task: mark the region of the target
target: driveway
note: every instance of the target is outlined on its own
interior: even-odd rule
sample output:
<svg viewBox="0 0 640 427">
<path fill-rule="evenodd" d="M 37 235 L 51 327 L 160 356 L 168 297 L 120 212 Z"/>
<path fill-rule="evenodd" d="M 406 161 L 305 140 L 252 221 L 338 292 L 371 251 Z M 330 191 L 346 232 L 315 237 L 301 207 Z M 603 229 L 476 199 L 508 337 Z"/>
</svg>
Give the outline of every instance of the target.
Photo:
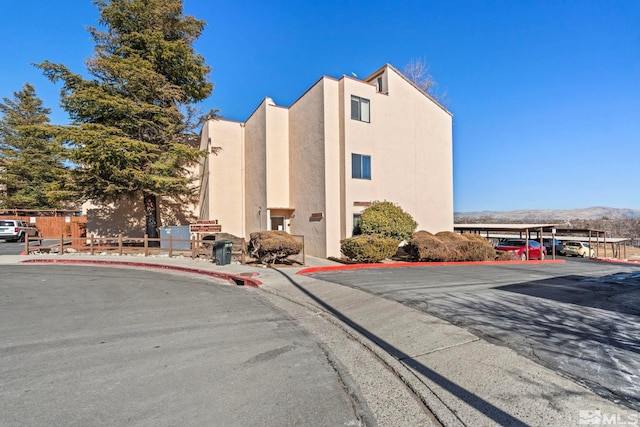
<svg viewBox="0 0 640 427">
<path fill-rule="evenodd" d="M 296 325 L 290 317 L 269 304 L 255 289 L 233 286 L 211 280 L 139 270 L 81 266 L 31 266 L 3 265 L 0 289 L 0 408 L 2 426 L 78 425 L 218 425 L 233 426 L 256 425 L 274 426 L 295 425 L 357 425 L 356 407 L 321 347 Z"/>
<path fill-rule="evenodd" d="M 510 347 L 519 353 L 563 374 L 592 389 L 599 394 L 636 409 L 640 408 L 640 266 L 616 264 L 587 260 L 568 259 L 566 263 L 554 264 L 529 263 L 506 265 L 471 265 L 368 269 L 314 273 L 310 276 L 360 289 L 434 315 L 466 328 L 489 341 Z"/>
</svg>

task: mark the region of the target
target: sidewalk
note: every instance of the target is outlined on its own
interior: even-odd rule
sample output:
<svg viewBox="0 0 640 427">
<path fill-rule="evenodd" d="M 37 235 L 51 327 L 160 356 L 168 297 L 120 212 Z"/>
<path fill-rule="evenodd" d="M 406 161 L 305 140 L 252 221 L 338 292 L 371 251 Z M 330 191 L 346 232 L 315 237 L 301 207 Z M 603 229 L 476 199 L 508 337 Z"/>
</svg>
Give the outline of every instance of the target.
<svg viewBox="0 0 640 427">
<path fill-rule="evenodd" d="M 376 355 L 432 412 L 437 420 L 445 426 L 531 425 L 536 426 L 606 425 L 602 421 L 630 425 L 640 424 L 640 414 L 596 395 L 572 381 L 517 354 L 510 349 L 489 343 L 467 331 L 427 314 L 358 290 L 296 274 L 301 268 L 270 269 L 236 264 L 217 266 L 209 262 L 184 258 L 118 256 L 48 255 L 0 256 L 0 264 L 31 263 L 86 263 L 168 269 L 183 273 L 203 274 L 247 286 L 256 286 L 275 304 L 288 311 L 308 327 L 321 319 L 339 328 Z M 327 260 L 307 257 L 308 268 L 337 264 Z"/>
</svg>

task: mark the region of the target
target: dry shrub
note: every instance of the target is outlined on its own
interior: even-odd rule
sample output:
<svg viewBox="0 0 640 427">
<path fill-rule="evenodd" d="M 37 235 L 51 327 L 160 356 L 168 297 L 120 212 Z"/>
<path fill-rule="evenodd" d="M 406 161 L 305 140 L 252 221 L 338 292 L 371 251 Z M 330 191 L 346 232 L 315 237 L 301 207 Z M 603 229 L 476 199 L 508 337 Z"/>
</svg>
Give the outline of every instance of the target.
<svg viewBox="0 0 640 427">
<path fill-rule="evenodd" d="M 443 243 L 448 249 L 450 253 L 451 258 L 446 261 L 465 261 L 465 255 L 463 249 L 468 240 L 460 234 L 448 231 L 441 232 L 437 232 L 435 236 L 443 242 Z"/>
<path fill-rule="evenodd" d="M 501 251 L 495 250 L 495 260 L 500 261 L 511 261 L 519 258 L 516 257 L 513 253 L 506 251 Z"/>
<path fill-rule="evenodd" d="M 446 262 L 459 261 L 483 261 L 494 260 L 496 257 L 496 252 L 488 240 L 480 236 L 471 234 L 459 234 L 451 232 L 440 232 L 434 235 L 426 231 L 418 231 L 405 247 L 405 251 L 410 255 L 411 260 L 416 261 L 442 261 Z"/>
<path fill-rule="evenodd" d="M 384 259 L 390 258 L 397 253 L 399 241 L 392 238 L 386 238 L 375 235 L 360 235 L 341 241 L 341 252 L 348 258 L 355 261 L 370 263 L 378 262 Z"/>
<path fill-rule="evenodd" d="M 426 231 L 422 230 L 415 233 L 414 234 L 412 239 L 408 241 L 404 248 L 412 261 L 427 261 L 438 262 L 451 260 L 453 254 L 452 254 L 447 245 L 446 245 L 437 237 Z"/>
<path fill-rule="evenodd" d="M 281 262 L 289 256 L 297 254 L 302 250 L 302 244 L 289 234 L 283 231 L 262 231 L 256 232 L 250 234 L 250 240 L 248 246 L 248 251 L 250 255 L 256 258 L 263 264 Z"/>
<path fill-rule="evenodd" d="M 461 246 L 460 251 L 464 253 L 464 257 L 466 261 L 483 261 L 494 260 L 496 256 L 496 251 L 490 242 L 485 238 L 479 235 L 473 234 L 462 234 L 468 241 Z"/>
</svg>

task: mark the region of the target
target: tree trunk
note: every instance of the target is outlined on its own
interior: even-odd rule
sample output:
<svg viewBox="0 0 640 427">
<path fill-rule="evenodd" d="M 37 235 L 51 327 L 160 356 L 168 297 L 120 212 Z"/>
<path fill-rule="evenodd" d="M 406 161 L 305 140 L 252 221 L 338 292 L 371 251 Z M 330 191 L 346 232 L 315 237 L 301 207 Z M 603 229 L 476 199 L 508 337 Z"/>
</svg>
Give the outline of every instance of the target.
<svg viewBox="0 0 640 427">
<path fill-rule="evenodd" d="M 157 211 L 158 207 L 157 202 L 157 196 L 149 193 L 143 192 L 144 207 L 145 211 L 146 233 L 149 238 L 158 238 L 158 228 L 157 217 L 158 219 Z M 149 242 L 149 247 L 160 247 L 160 242 L 156 241 Z"/>
</svg>

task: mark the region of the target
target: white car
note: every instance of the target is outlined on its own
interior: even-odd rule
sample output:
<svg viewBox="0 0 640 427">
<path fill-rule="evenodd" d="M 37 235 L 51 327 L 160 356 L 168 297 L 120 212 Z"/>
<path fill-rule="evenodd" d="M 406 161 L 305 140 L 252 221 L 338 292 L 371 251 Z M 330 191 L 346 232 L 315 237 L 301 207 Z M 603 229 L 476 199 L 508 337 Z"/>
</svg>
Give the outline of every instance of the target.
<svg viewBox="0 0 640 427">
<path fill-rule="evenodd" d="M 590 257 L 592 258 L 596 256 L 594 250 L 590 248 L 589 244 L 581 242 L 575 241 L 571 241 L 564 243 L 564 249 L 565 255 L 570 256 Z"/>
<path fill-rule="evenodd" d="M 23 220 L 10 219 L 8 220 L 0 219 L 0 239 L 4 239 L 6 241 L 25 241 L 26 236 L 37 237 L 39 236 L 39 230 L 34 226 Z"/>
</svg>

